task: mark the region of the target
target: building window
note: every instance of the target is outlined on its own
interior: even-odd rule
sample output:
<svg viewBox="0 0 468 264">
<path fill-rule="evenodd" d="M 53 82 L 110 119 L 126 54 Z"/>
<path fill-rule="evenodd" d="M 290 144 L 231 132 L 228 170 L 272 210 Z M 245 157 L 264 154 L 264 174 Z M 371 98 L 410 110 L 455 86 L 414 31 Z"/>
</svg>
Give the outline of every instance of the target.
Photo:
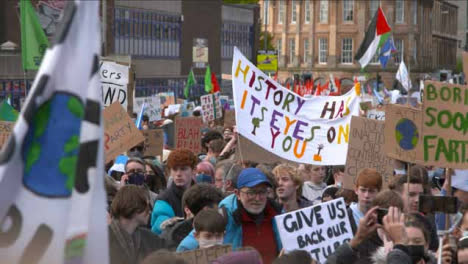
<svg viewBox="0 0 468 264">
<path fill-rule="evenodd" d="M 352 64 L 353 62 L 353 43 L 352 38 L 346 38 L 342 39 L 342 48 L 341 59 L 341 63 L 346 64 Z"/>
<path fill-rule="evenodd" d="M 310 0 L 306 0 L 305 3 L 305 22 L 306 24 L 310 23 Z"/>
<path fill-rule="evenodd" d="M 353 14 L 354 0 L 344 0 L 343 3 L 343 21 L 348 22 L 352 22 L 353 20 Z"/>
<path fill-rule="evenodd" d="M 328 42 L 326 38 L 319 38 L 319 64 L 325 64 L 327 63 L 328 47 Z"/>
<path fill-rule="evenodd" d="M 116 7 L 114 10 L 114 36 L 115 54 L 123 54 L 132 55 L 136 57 L 151 57 L 174 58 L 179 58 L 180 54 L 181 40 L 181 26 L 180 15 L 174 14 L 168 14 L 152 11 L 146 11 L 134 9 Z"/>
<path fill-rule="evenodd" d="M 414 63 L 417 63 L 417 45 L 414 45 L 413 48 L 413 59 Z"/>
<path fill-rule="evenodd" d="M 418 0 L 413 0 L 412 5 L 413 3 L 413 24 L 416 25 L 418 20 Z"/>
<path fill-rule="evenodd" d="M 380 4 L 380 0 L 371 0 L 370 3 L 370 17 L 373 18 L 376 13 L 377 10 Z"/>
<path fill-rule="evenodd" d="M 406 3 L 402 0 L 396 0 L 396 23 L 404 23 L 404 5 Z"/>
<path fill-rule="evenodd" d="M 403 40 L 401 39 L 395 39 L 395 46 L 398 52 L 394 53 L 394 60 L 396 64 L 398 64 L 402 61 L 403 57 L 404 47 Z"/>
<path fill-rule="evenodd" d="M 321 23 L 327 23 L 328 21 L 328 0 L 321 0 L 320 3 L 319 21 Z"/>
<path fill-rule="evenodd" d="M 289 42 L 289 63 L 293 63 L 293 60 L 295 56 L 295 39 L 290 39 Z"/>
<path fill-rule="evenodd" d="M 310 52 L 309 39 L 304 39 L 304 52 L 303 59 L 304 63 L 308 63 L 309 61 Z"/>
<path fill-rule="evenodd" d="M 284 23 L 285 11 L 285 0 L 281 0 L 279 1 L 278 16 L 278 24 L 282 24 Z"/>
<path fill-rule="evenodd" d="M 268 24 L 269 16 L 268 18 L 269 4 L 269 0 L 265 0 L 263 5 L 264 12 L 263 13 L 263 20 L 264 24 Z"/>
<path fill-rule="evenodd" d="M 291 24 L 295 24 L 297 21 L 297 17 L 296 2 L 297 1 L 293 0 L 291 2 Z"/>
<path fill-rule="evenodd" d="M 277 39 L 277 43 L 276 48 L 277 46 L 278 55 L 281 55 L 282 49 L 282 39 Z"/>
<path fill-rule="evenodd" d="M 232 59 L 234 46 L 237 46 L 242 53 L 248 58 L 251 59 L 252 57 L 252 48 L 254 37 L 254 28 L 252 24 L 245 23 L 231 22 L 223 22 L 221 29 L 221 59 Z"/>
</svg>

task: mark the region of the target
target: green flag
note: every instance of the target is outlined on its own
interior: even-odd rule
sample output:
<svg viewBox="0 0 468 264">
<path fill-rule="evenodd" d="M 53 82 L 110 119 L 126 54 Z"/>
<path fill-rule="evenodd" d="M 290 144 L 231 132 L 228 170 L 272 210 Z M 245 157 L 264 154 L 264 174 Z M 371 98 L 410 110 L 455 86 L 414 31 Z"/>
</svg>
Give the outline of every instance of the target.
<svg viewBox="0 0 468 264">
<path fill-rule="evenodd" d="M 31 0 L 20 0 L 21 26 L 21 42 L 22 64 L 24 70 L 36 70 L 38 69 L 45 51 L 49 45 L 48 40 L 40 24 L 35 10 L 30 1 Z"/>
<path fill-rule="evenodd" d="M 205 89 L 206 93 L 210 93 L 212 91 L 213 87 L 212 81 L 211 78 L 211 73 L 210 68 L 208 65 L 206 70 L 205 77 Z"/>
<path fill-rule="evenodd" d="M 8 121 L 15 122 L 18 118 L 19 113 L 5 100 L 0 104 L 0 121 Z"/>
<path fill-rule="evenodd" d="M 186 99 L 189 99 L 190 89 L 191 89 L 194 84 L 195 86 L 195 80 L 194 75 L 192 70 L 191 70 L 188 76 L 188 78 L 185 87 L 184 91 L 184 95 Z"/>
</svg>

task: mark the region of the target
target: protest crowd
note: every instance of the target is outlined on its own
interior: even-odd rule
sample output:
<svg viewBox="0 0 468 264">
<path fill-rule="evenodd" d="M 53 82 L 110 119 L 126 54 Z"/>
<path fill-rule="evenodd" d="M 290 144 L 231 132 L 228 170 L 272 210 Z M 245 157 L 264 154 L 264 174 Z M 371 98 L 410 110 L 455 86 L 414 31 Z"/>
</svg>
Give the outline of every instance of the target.
<svg viewBox="0 0 468 264">
<path fill-rule="evenodd" d="M 35 256 L 53 259 L 55 252 L 48 254 L 41 245 L 57 244 L 52 234 L 68 220 L 74 228 L 66 229 L 65 257 L 69 260 L 82 255 L 84 244 L 104 240 L 93 249 L 108 250 L 109 264 L 182 264 L 186 263 L 297 264 L 321 263 L 332 264 L 436 264 L 468 263 L 468 164 L 465 157 L 466 108 L 468 85 L 427 81 L 417 90 L 414 105 L 410 105 L 410 89 L 401 92 L 400 97 L 406 101 L 398 103 L 391 92 L 362 91 L 358 80 L 346 94 L 337 87 L 308 87 L 309 91 L 291 91 L 260 71 L 235 48 L 232 69 L 233 98 L 221 98 L 218 85 L 207 72 L 206 94 L 199 98 L 190 97 L 191 76 L 187 81 L 186 100 L 166 94 L 144 99 L 134 98 L 133 108 L 117 101 L 100 108 L 100 95 L 84 92 L 85 107 L 71 99 L 51 99 L 45 107 L 42 100 L 29 99 L 17 119 L 0 157 L 0 262 L 17 258 L 13 250 L 24 247 L 20 263 L 35 263 Z M 30 97 L 42 98 L 60 77 L 53 75 L 61 50 L 75 44 L 74 33 L 84 34 L 77 45 L 100 50 L 94 38 L 85 37 L 88 29 L 70 19 L 70 25 L 54 48 L 46 54 Z M 40 153 L 53 154 L 42 145 L 44 134 L 60 148 L 59 172 L 67 176 L 67 157 L 75 161 L 76 171 L 67 181 L 67 189 L 53 184 L 55 172 L 42 170 L 50 165 L 53 158 L 44 161 Z M 84 51 L 83 61 L 72 62 L 85 69 L 71 84 L 70 93 L 94 84 L 98 72 L 92 65 L 97 59 Z M 85 193 L 99 192 L 99 179 L 88 180 L 101 173 L 104 179 L 106 213 L 93 207 L 100 199 L 83 199 Z M 92 4 L 82 4 L 77 8 L 75 18 L 97 23 L 94 16 L 87 16 L 98 9 Z M 46 219 L 52 210 L 65 208 L 64 223 Z M 45 219 L 33 224 L 23 214 L 25 210 L 32 210 Z M 73 127 L 79 136 L 68 131 L 70 123 L 75 122 L 73 114 L 81 114 L 82 126 Z M 79 229 L 88 213 L 91 221 L 86 223 L 87 243 Z M 48 204 L 42 207 L 23 207 L 30 200 Z M 29 228 L 35 232 L 27 235 L 31 242 L 17 238 Z M 106 226 L 93 230 L 91 223 L 100 219 Z M 24 177 L 13 177 L 23 172 L 15 170 L 24 160 Z M 372 111 L 385 116 L 377 120 L 368 114 Z M 59 200 L 71 196 L 71 203 L 64 206 Z M 57 133 L 47 134 L 51 125 Z M 70 107 L 70 114 L 59 105 Z M 72 156 L 79 144 L 79 155 Z M 97 234 L 108 234 L 107 239 Z"/>
</svg>

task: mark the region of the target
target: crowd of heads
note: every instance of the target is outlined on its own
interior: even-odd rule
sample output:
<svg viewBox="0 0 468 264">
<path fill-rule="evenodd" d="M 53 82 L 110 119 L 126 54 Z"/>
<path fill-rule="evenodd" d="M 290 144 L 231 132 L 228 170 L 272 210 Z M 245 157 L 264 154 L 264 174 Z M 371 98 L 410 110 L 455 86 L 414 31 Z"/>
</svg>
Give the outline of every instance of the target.
<svg viewBox="0 0 468 264">
<path fill-rule="evenodd" d="M 403 243 L 413 263 L 429 263 L 442 257 L 442 263 L 468 263 L 468 214 L 463 205 L 468 203 L 468 190 L 455 186 L 451 189 L 444 179 L 448 172 L 442 169 L 395 161 L 394 175 L 386 180 L 377 170 L 370 168 L 360 170 L 351 186 L 345 182 L 346 166 L 320 166 L 285 162 L 261 163 L 245 160 L 236 153 L 237 133 L 231 128 L 206 131 L 201 141 L 203 153 L 194 153 L 187 149 L 165 150 L 163 157 L 143 157 L 138 146 L 129 150 L 123 161 L 118 158 L 108 166 L 109 175 L 106 179 L 106 189 L 108 196 L 109 223 L 117 222 L 123 226 L 146 228 L 165 242 L 159 249 L 145 253 L 142 263 L 187 263 L 175 251 L 202 249 L 229 244 L 236 250 L 218 258 L 214 263 L 265 263 L 315 263 L 309 253 L 301 249 L 286 253 L 278 240 L 273 221 L 274 216 L 340 198 L 345 202 L 354 237 L 364 237 L 360 240 L 353 239 L 348 245 L 359 252 L 361 260 L 355 263 L 386 263 L 391 252 L 399 250 L 395 243 Z M 420 207 L 423 197 L 434 197 L 442 195 L 458 197 L 458 212 L 448 217 L 442 212 L 421 212 Z M 399 224 L 404 233 L 404 243 L 387 232 Z M 334 261 L 330 256 L 327 263 L 348 263 Z M 440 235 L 442 230 L 446 231 L 442 240 Z M 334 254 L 341 254 L 338 249 Z"/>
</svg>

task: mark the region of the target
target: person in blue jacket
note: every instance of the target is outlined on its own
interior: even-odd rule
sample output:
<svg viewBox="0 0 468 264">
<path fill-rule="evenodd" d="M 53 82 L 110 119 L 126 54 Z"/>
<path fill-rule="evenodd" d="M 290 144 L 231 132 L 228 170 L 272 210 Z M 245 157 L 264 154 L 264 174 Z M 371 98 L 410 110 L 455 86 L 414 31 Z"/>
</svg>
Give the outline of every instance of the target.
<svg viewBox="0 0 468 264">
<path fill-rule="evenodd" d="M 271 263 L 276 258 L 282 247 L 279 235 L 274 218 L 281 210 L 281 206 L 267 199 L 267 189 L 271 184 L 265 174 L 258 169 L 254 168 L 243 169 L 238 178 L 236 192 L 228 196 L 220 202 L 219 206 L 222 210 L 227 220 L 226 232 L 224 238 L 224 244 L 232 244 L 233 249 L 235 250 L 241 247 L 251 246 L 258 250 L 262 256 L 264 263 Z M 180 244 L 177 250 L 179 252 L 198 248 L 198 244 L 195 239 L 192 231 Z"/>
<path fill-rule="evenodd" d="M 184 212 L 182 206 L 182 197 L 185 190 L 191 186 L 193 182 L 193 178 L 195 174 L 195 167 L 197 162 L 197 158 L 190 150 L 184 149 L 176 149 L 171 152 L 167 160 L 167 165 L 173 181 L 169 188 L 167 189 L 158 196 L 153 209 L 151 217 L 151 228 L 154 233 L 161 234 L 163 227 L 171 222 L 184 217 Z"/>
</svg>

